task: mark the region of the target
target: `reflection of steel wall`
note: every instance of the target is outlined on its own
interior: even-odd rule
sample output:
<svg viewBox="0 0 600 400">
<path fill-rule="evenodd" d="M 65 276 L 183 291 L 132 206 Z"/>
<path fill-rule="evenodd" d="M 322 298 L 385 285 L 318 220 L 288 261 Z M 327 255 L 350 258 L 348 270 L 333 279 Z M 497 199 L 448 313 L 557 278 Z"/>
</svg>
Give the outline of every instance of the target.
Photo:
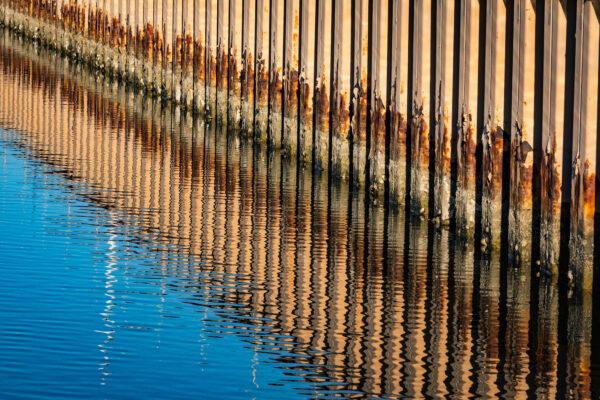
<svg viewBox="0 0 600 400">
<path fill-rule="evenodd" d="M 508 228 L 508 247 L 515 261 L 529 259 L 553 270 L 558 260 L 561 209 L 571 217 L 562 219 L 574 248 L 589 247 L 594 212 L 596 179 L 596 137 L 598 133 L 599 18 L 600 6 L 597 0 L 434 1 L 412 0 L 151 0 L 1 0 L 0 11 L 4 22 L 24 33 L 84 59 L 105 72 L 133 82 L 151 93 L 206 113 L 208 118 L 228 119 L 229 126 L 247 132 L 292 156 L 340 177 L 368 185 L 369 196 L 407 205 L 414 214 L 427 215 L 440 226 L 455 220 L 464 235 L 471 238 L 475 225 L 484 251 L 499 245 L 501 226 Z M 590 263 L 574 254 L 576 263 Z M 541 249 L 532 249 L 531 242 L 541 243 Z"/>
<path fill-rule="evenodd" d="M 42 162 L 52 164 L 96 204 L 122 212 L 124 223 L 141 227 L 139 242 L 153 248 L 175 249 L 163 259 L 177 260 L 183 257 L 188 263 L 164 262 L 165 274 L 184 283 L 181 289 L 205 296 L 200 303 L 237 312 L 257 327 L 246 333 L 237 320 L 224 320 L 214 329 L 227 331 L 232 325 L 257 348 L 283 354 L 280 361 L 290 363 L 290 373 L 329 385 L 322 387 L 332 392 L 354 390 L 381 396 L 497 397 L 500 392 L 519 398 L 528 396 L 528 364 L 538 362 L 533 382 L 540 382 L 539 392 L 552 397 L 557 385 L 557 295 L 552 285 L 541 295 L 537 318 L 530 318 L 530 286 L 528 270 L 501 269 L 497 260 L 475 260 L 474 251 L 421 224 L 405 229 L 402 215 L 391 214 L 386 224 L 383 209 L 365 208 L 363 195 L 352 195 L 346 186 L 329 184 L 321 175 L 297 174 L 293 164 L 271 156 L 197 120 L 167 111 L 156 102 L 130 93 L 65 62 L 55 55 L 39 54 L 0 34 L 0 121 L 15 131 L 13 140 Z M 584 375 L 589 367 L 589 319 L 576 317 L 590 314 L 589 296 L 573 305 L 571 332 L 568 350 L 573 369 Z M 590 398 L 587 380 L 583 379 L 572 388 L 582 398 Z M 538 351 L 528 350 L 528 332 L 536 325 Z"/>
</svg>

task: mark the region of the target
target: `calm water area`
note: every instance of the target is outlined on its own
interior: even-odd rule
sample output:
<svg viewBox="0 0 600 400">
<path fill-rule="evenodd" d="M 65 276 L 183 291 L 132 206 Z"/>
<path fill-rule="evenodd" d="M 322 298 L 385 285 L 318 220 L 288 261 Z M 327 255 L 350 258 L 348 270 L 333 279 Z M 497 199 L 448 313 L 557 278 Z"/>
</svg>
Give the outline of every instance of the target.
<svg viewBox="0 0 600 400">
<path fill-rule="evenodd" d="M 589 287 L 573 291 L 563 303 L 556 283 L 551 278 L 531 276 L 529 269 L 504 267 L 496 253 L 481 258 L 470 243 L 455 239 L 447 229 L 436 230 L 424 221 L 406 219 L 403 213 L 366 203 L 364 195 L 341 183 L 329 183 L 326 173 L 314 174 L 227 131 L 226 126 L 208 125 L 98 77 L 56 55 L 0 31 L 0 355 L 0 398 L 212 399 L 369 398 L 593 398 L 595 356 L 592 352 L 592 296 Z"/>
</svg>

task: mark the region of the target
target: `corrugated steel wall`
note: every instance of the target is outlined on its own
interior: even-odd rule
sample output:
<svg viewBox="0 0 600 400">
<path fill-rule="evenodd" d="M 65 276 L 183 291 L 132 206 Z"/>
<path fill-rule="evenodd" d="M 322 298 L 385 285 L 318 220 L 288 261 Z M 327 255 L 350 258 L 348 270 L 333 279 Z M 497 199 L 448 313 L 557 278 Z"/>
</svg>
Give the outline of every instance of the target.
<svg viewBox="0 0 600 400">
<path fill-rule="evenodd" d="M 470 0 L 0 0 L 2 19 L 11 27 L 87 62 L 108 74 L 132 83 L 151 94 L 168 99 L 180 107 L 198 111 L 208 120 L 222 120 L 231 128 L 280 150 L 302 163 L 366 188 L 373 199 L 403 206 L 439 225 L 450 224 L 468 238 L 475 232 L 483 251 L 499 246 L 502 238 L 513 261 L 528 260 L 553 270 L 562 254 L 568 254 L 574 265 L 589 265 L 592 245 L 597 181 L 597 137 L 599 129 L 600 2 L 596 0 Z"/>
</svg>

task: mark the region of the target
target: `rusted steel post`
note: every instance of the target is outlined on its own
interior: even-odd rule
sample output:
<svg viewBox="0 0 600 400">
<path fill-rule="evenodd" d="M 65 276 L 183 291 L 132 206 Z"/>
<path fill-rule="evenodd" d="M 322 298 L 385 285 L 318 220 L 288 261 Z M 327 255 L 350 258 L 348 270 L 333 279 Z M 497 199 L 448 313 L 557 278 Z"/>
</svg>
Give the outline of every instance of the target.
<svg viewBox="0 0 600 400">
<path fill-rule="evenodd" d="M 97 43 L 96 39 L 97 27 L 96 20 L 97 22 L 97 0 L 89 0 L 88 17 L 87 15 L 88 20 L 87 39 L 87 49 L 89 57 L 87 61 L 93 65 L 96 47 Z M 54 17 L 54 12 L 52 9 L 50 18 L 52 25 L 52 35 L 53 47 L 55 43 L 56 33 L 56 27 Z M 125 0 L 121 0 L 122 7 L 124 7 Z"/>
<path fill-rule="evenodd" d="M 206 26 L 206 0 L 193 0 L 193 27 L 192 72 L 193 96 L 192 104 L 194 112 L 199 112 L 204 110 L 205 102 L 204 89 L 206 84 L 205 65 L 205 57 L 206 44 L 204 40 L 206 36 L 205 26 Z"/>
<path fill-rule="evenodd" d="M 183 48 L 182 52 L 183 64 L 182 84 L 182 101 L 186 109 L 192 111 L 194 106 L 194 80 L 195 76 L 194 65 L 196 45 L 195 36 L 194 23 L 196 18 L 194 6 L 196 2 L 195 0 L 183 0 L 182 11 L 183 20 L 182 25 Z"/>
<path fill-rule="evenodd" d="M 456 207 L 453 211 L 457 228 L 462 236 L 471 234 L 474 226 L 476 164 L 475 160 L 476 138 L 476 116 L 478 55 L 478 26 L 477 22 L 479 5 L 474 2 L 459 2 L 455 10 L 455 28 L 458 32 L 454 46 L 454 79 L 455 87 L 453 96 L 453 157 L 455 161 L 456 175 L 456 183 L 451 195 L 451 203 Z"/>
<path fill-rule="evenodd" d="M 314 147 L 313 152 L 314 156 L 313 160 L 314 166 L 317 170 L 327 170 L 329 166 L 330 146 L 329 113 L 330 109 L 328 77 L 331 59 L 330 55 L 331 33 L 331 8 L 326 4 L 326 0 L 316 0 L 316 36 L 314 84 L 313 113 Z"/>
<path fill-rule="evenodd" d="M 345 180 L 349 177 L 351 164 L 351 154 L 349 104 L 352 89 L 350 85 L 351 65 L 351 42 L 352 38 L 351 17 L 351 5 L 349 1 L 336 0 L 334 4 L 333 23 L 331 77 L 330 91 L 331 95 L 331 138 L 332 168 L 333 174 L 337 179 Z"/>
<path fill-rule="evenodd" d="M 299 9 L 300 7 L 299 0 L 284 0 L 284 23 L 283 42 L 284 46 L 283 59 L 282 105 L 282 116 L 283 120 L 282 133 L 282 148 L 285 154 L 289 156 L 295 156 L 297 151 L 298 125 L 298 102 L 299 60 Z"/>
<path fill-rule="evenodd" d="M 228 106 L 227 108 L 228 122 L 230 129 L 238 130 L 241 124 L 241 107 L 240 103 L 241 89 L 240 73 L 242 64 L 241 61 L 241 54 L 243 23 L 243 11 L 241 2 L 238 0 L 229 0 L 228 31 L 228 46 L 227 55 L 228 59 L 227 82 L 227 94 L 228 98 L 227 102 Z"/>
<path fill-rule="evenodd" d="M 162 82 L 161 61 L 162 49 L 164 44 L 163 39 L 164 38 L 162 30 L 162 0 L 153 0 L 153 14 L 152 16 L 153 34 L 152 64 L 152 95 L 157 96 L 161 94 L 161 80 Z"/>
<path fill-rule="evenodd" d="M 152 93 L 152 84 L 153 76 L 152 69 L 153 47 L 153 26 L 151 17 L 154 11 L 153 7 L 154 5 L 152 0 L 146 0 L 143 4 L 142 28 L 143 42 L 143 73 L 142 77 L 144 89 L 147 93 Z"/>
<path fill-rule="evenodd" d="M 205 106 L 206 120 L 215 119 L 216 105 L 216 87 L 217 83 L 216 66 L 216 51 L 217 39 L 216 35 L 217 25 L 217 18 L 216 14 L 217 10 L 217 0 L 206 0 L 206 31 L 205 50 L 206 78 L 205 95 L 206 101 Z"/>
<path fill-rule="evenodd" d="M 298 159 L 304 166 L 312 164 L 313 142 L 313 104 L 312 99 L 314 91 L 314 72 L 315 36 L 316 16 L 315 0 L 300 0 L 300 38 L 299 63 L 300 69 L 298 87 L 298 102 L 299 126 L 298 141 L 297 145 L 298 149 Z"/>
<path fill-rule="evenodd" d="M 511 262 L 518 264 L 522 260 L 528 262 L 531 247 L 532 195 L 532 157 L 528 154 L 532 151 L 533 119 L 533 100 L 535 76 L 534 48 L 535 44 L 535 14 L 530 2 L 523 0 L 517 0 L 507 9 L 507 30 L 509 34 L 509 39 L 507 57 L 510 57 L 510 65 L 506 72 L 511 92 L 506 94 L 511 99 L 510 108 L 510 157 L 509 200 L 508 239 L 509 253 Z"/>
<path fill-rule="evenodd" d="M 186 61 L 187 31 L 186 32 L 187 15 L 183 12 L 188 10 L 184 9 L 186 0 L 177 0 L 176 4 L 175 21 L 175 42 L 174 47 L 175 51 L 174 55 L 176 71 L 174 92 L 172 96 L 175 98 L 177 104 L 181 105 L 184 109 L 187 106 L 186 101 L 184 85 L 186 74 Z"/>
<path fill-rule="evenodd" d="M 221 118 L 227 114 L 227 95 L 228 73 L 228 39 L 227 35 L 229 11 L 229 0 L 217 0 L 217 21 L 216 32 L 217 38 L 216 59 L 216 79 L 217 83 L 216 98 L 217 96 L 216 111 L 217 119 Z"/>
<path fill-rule="evenodd" d="M 504 35 L 497 30 L 501 23 L 505 21 L 505 5 L 497 0 L 490 0 L 481 4 L 480 15 L 480 66 L 478 95 L 480 99 L 477 112 L 478 130 L 479 169 L 478 174 L 478 194 L 481 198 L 480 231 L 480 246 L 482 251 L 489 251 L 494 246 L 498 247 L 500 242 L 501 219 L 502 211 L 503 132 L 500 126 L 499 117 L 503 111 L 499 106 L 503 104 L 500 100 L 502 95 L 498 87 L 503 87 L 503 60 L 498 55 L 499 49 L 504 49 Z"/>
<path fill-rule="evenodd" d="M 172 53 L 172 6 L 170 0 L 162 0 L 162 25 L 163 41 L 162 58 L 161 62 L 162 66 L 161 76 L 161 94 L 163 98 L 166 98 L 171 91 L 172 75 L 171 77 L 170 69 Z"/>
<path fill-rule="evenodd" d="M 110 70 L 111 62 L 112 61 L 108 50 L 110 45 L 110 29 L 109 0 L 103 0 L 101 8 L 102 8 L 101 21 L 101 44 L 100 48 L 101 66 L 101 70 L 106 74 L 108 74 Z M 68 30 L 66 34 L 68 38 Z"/>
<path fill-rule="evenodd" d="M 268 135 L 268 120 L 269 98 L 269 81 L 270 77 L 268 67 L 270 64 L 270 5 L 270 0 L 256 0 L 255 40 L 254 47 L 255 60 L 254 65 L 254 102 L 253 106 L 254 120 L 254 141 L 261 143 L 266 143 Z"/>
<path fill-rule="evenodd" d="M 111 36 L 110 55 L 111 61 L 110 66 L 111 74 L 117 78 L 121 77 L 120 76 L 120 65 L 119 60 L 120 52 L 119 54 L 120 44 L 120 30 L 121 22 L 119 17 L 120 13 L 119 0 L 111 0 L 110 19 L 110 38 Z M 78 49 L 82 46 L 78 45 Z"/>
<path fill-rule="evenodd" d="M 387 32 L 387 19 L 383 17 L 383 0 L 370 0 L 368 18 L 369 22 L 367 75 L 368 83 L 367 112 L 367 139 L 368 157 L 367 164 L 369 176 L 369 185 L 368 189 L 375 198 L 383 198 L 384 190 L 386 151 L 386 133 L 385 124 L 387 100 L 385 90 L 386 86 L 386 70 L 387 54 L 385 43 L 385 36 Z"/>
<path fill-rule="evenodd" d="M 409 13 L 409 79 L 407 92 L 408 96 L 408 130 L 407 135 L 410 140 L 410 209 L 413 214 L 423 216 L 428 213 L 427 196 L 429 192 L 429 182 L 428 173 L 429 169 L 430 147 L 429 109 L 430 105 L 428 96 L 430 76 L 430 60 L 431 30 L 427 25 L 431 20 L 431 5 L 420 0 L 411 1 Z"/>
<path fill-rule="evenodd" d="M 240 130 L 245 136 L 249 136 L 252 132 L 254 124 L 254 75 L 255 67 L 254 62 L 256 34 L 255 27 L 257 15 L 256 0 L 243 0 L 242 9 L 242 29 L 241 64 L 240 81 L 241 91 L 240 95 L 241 99 L 240 112 Z"/>
<path fill-rule="evenodd" d="M 182 96 L 181 82 L 182 70 L 181 66 L 182 58 L 182 29 L 181 25 L 182 21 L 182 16 L 181 12 L 182 6 L 182 0 L 172 0 L 172 11 L 171 28 L 172 34 L 170 43 L 171 43 L 172 52 L 171 67 L 171 77 L 172 81 L 171 86 L 171 90 L 168 94 L 172 97 L 174 103 L 177 105 L 181 104 Z"/>
<path fill-rule="evenodd" d="M 351 77 L 352 96 L 350 108 L 350 123 L 352 147 L 352 175 L 353 183 L 359 186 L 364 185 L 366 180 L 367 148 L 366 116 L 367 110 L 367 80 L 368 36 L 369 32 L 368 15 L 368 0 L 352 0 L 352 20 Z"/>
<path fill-rule="evenodd" d="M 407 99 L 406 87 L 408 79 L 408 25 L 408 3 L 398 0 L 389 1 L 388 15 L 388 57 L 387 64 L 389 77 L 386 90 L 388 100 L 386 120 L 386 134 L 389 138 L 388 155 L 388 169 L 387 174 L 389 202 L 393 205 L 404 205 L 406 194 L 406 165 L 407 125 L 406 121 Z M 442 21 L 435 21 L 433 26 L 442 26 Z M 439 7 L 446 2 L 438 2 Z M 355 144 L 355 152 L 359 150 Z"/>
<path fill-rule="evenodd" d="M 136 61 L 136 25 L 135 4 L 134 2 L 138 0 L 126 0 L 126 16 L 127 26 L 126 30 L 127 44 L 127 80 L 132 83 L 135 83 Z M 163 0 L 165 3 L 167 0 Z"/>
<path fill-rule="evenodd" d="M 117 34 L 116 59 L 117 75 L 122 79 L 126 79 L 127 69 L 126 70 L 127 56 L 127 32 L 126 17 L 127 13 L 126 4 L 126 0 L 118 0 L 116 17 L 118 22 L 116 36 Z M 86 50 L 89 52 L 90 49 Z M 89 47 L 89 42 L 87 44 Z"/>
<path fill-rule="evenodd" d="M 572 130 L 572 161 L 570 173 L 570 263 L 570 271 L 577 286 L 583 284 L 590 288 L 592 261 L 593 232 L 593 218 L 595 210 L 595 197 L 596 149 L 595 142 L 598 138 L 598 77 L 600 73 L 598 64 L 600 48 L 600 33 L 598 15 L 591 1 L 576 0 L 569 6 L 569 23 L 574 24 L 574 36 L 566 37 L 569 44 L 574 46 L 573 51 L 566 53 L 574 58 L 567 59 L 567 63 L 572 63 L 573 73 L 567 76 L 567 85 L 573 88 L 567 92 L 567 107 L 572 107 L 572 129 L 569 125 L 568 130 Z"/>
<path fill-rule="evenodd" d="M 282 61 L 283 45 L 282 41 L 283 29 L 283 12 L 284 0 L 270 0 L 269 41 L 269 68 L 268 72 L 269 76 L 268 95 L 268 143 L 273 148 L 280 148 L 281 144 L 282 124 L 281 118 L 282 104 Z"/>
<path fill-rule="evenodd" d="M 433 140 L 434 164 L 433 209 L 429 210 L 432 221 L 439 226 L 448 225 L 450 217 L 451 167 L 451 152 L 452 128 L 451 124 L 452 74 L 452 49 L 454 45 L 454 20 L 455 0 L 437 1 L 432 10 L 432 32 L 431 37 L 432 43 L 431 52 L 433 65 L 430 92 L 430 129 L 433 129 Z"/>
<path fill-rule="evenodd" d="M 547 272 L 557 271 L 560 242 L 561 167 L 563 156 L 563 141 L 562 128 L 558 123 L 564 119 L 565 67 L 566 41 L 566 14 L 559 0 L 550 0 L 541 4 L 537 11 L 537 24 L 536 41 L 543 41 L 544 45 L 536 48 L 536 83 L 534 119 L 534 139 L 535 143 L 533 185 L 534 209 L 533 243 L 540 243 L 535 264 Z"/>
</svg>

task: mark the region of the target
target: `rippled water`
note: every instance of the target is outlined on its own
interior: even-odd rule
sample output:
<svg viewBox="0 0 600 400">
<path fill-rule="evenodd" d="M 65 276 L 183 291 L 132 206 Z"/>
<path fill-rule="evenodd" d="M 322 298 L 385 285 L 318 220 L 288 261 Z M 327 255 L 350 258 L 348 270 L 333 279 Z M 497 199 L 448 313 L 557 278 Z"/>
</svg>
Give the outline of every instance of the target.
<svg viewBox="0 0 600 400">
<path fill-rule="evenodd" d="M 314 175 L 215 126 L 208 126 L 91 75 L 65 61 L 0 32 L 0 286 L 0 378 L 3 398 L 233 398 L 376 397 L 593 398 L 591 327 L 592 298 L 588 289 L 569 294 L 568 303 L 562 302 L 556 283 L 523 270 L 502 267 L 497 257 L 479 259 L 471 245 L 456 241 L 446 230 L 436 231 L 422 221 L 405 221 L 403 214 L 365 205 L 365 199 L 342 184 L 329 184 L 325 175 Z"/>
</svg>

